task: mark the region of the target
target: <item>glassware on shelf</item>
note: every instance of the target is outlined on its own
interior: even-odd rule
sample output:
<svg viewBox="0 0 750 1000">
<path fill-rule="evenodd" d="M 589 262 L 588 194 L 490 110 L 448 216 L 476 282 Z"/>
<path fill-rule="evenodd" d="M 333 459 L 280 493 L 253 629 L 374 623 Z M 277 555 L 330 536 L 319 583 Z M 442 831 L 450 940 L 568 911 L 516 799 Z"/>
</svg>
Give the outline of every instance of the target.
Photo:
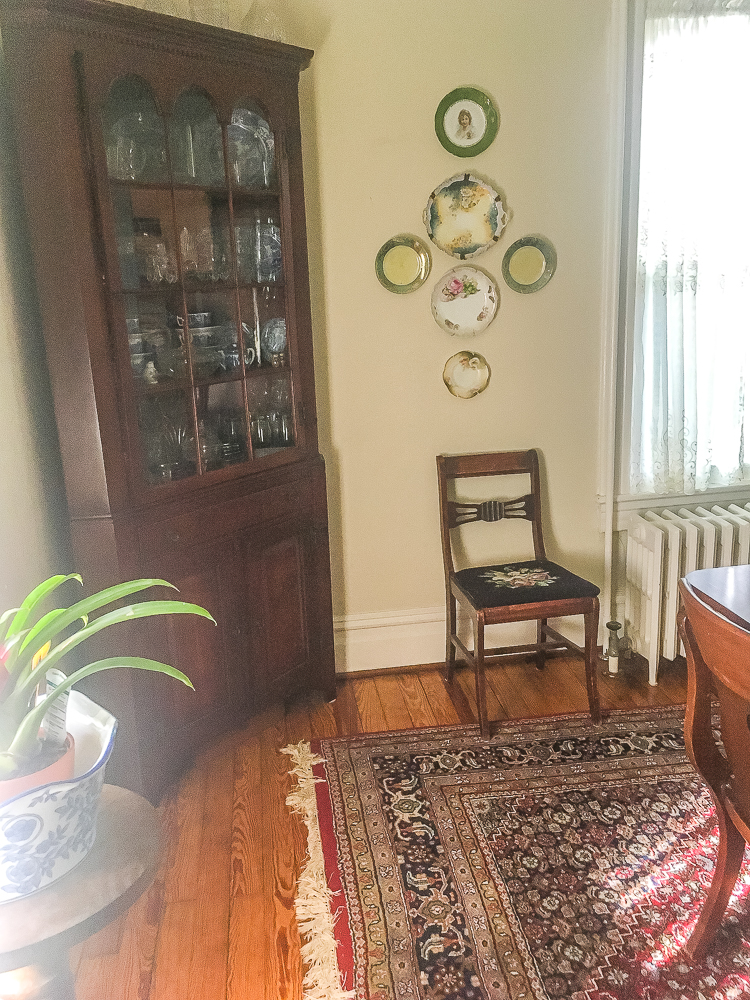
<svg viewBox="0 0 750 1000">
<path fill-rule="evenodd" d="M 112 124 L 110 131 L 110 139 L 107 149 L 107 162 L 109 175 L 117 180 L 133 181 L 166 180 L 166 150 L 163 123 L 155 111 L 145 109 L 125 113 Z"/>
<path fill-rule="evenodd" d="M 169 126 L 169 138 L 172 168 L 174 179 L 178 184 L 221 186 L 225 184 L 224 158 L 221 128 L 212 105 L 207 96 L 198 89 L 192 88 L 182 93 L 175 103 Z"/>
<path fill-rule="evenodd" d="M 223 463 L 223 450 L 219 436 L 212 422 L 207 419 L 201 419 L 198 424 L 199 444 L 199 450 L 203 471 L 209 471 L 221 467 Z"/>
<path fill-rule="evenodd" d="M 280 229 L 277 218 L 268 210 L 257 212 L 254 222 L 255 233 L 254 240 L 255 266 L 255 280 L 260 284 L 277 283 L 283 280 L 281 237 Z"/>
<path fill-rule="evenodd" d="M 236 187 L 255 188 L 269 187 L 275 175 L 275 152 L 273 135 L 267 121 L 258 112 L 245 108 L 234 108 L 231 121 L 227 129 L 230 169 L 232 180 Z"/>
<path fill-rule="evenodd" d="M 187 378 L 187 358 L 185 349 L 182 345 L 172 346 L 166 344 L 155 352 L 155 365 L 159 381 L 164 381 Z"/>
<path fill-rule="evenodd" d="M 221 446 L 225 464 L 233 464 L 247 460 L 247 441 L 246 424 L 244 414 L 228 412 L 224 417 L 221 428 Z"/>
<path fill-rule="evenodd" d="M 131 352 L 130 357 L 131 368 L 135 379 L 142 381 L 147 381 L 146 375 L 148 365 L 153 362 L 153 354 L 149 351 L 140 351 L 136 352 Z"/>
<path fill-rule="evenodd" d="M 188 437 L 188 428 L 186 422 L 171 420 L 165 416 L 160 423 L 147 429 L 145 444 L 146 461 L 149 478 L 155 483 L 171 481 L 192 474 L 195 470 L 193 465 L 185 459 L 185 448 Z"/>
<path fill-rule="evenodd" d="M 237 268 L 240 281 L 248 283 L 254 281 L 256 276 L 255 261 L 255 225 L 242 222 L 238 222 L 235 227 L 235 242 L 237 258 Z"/>
<path fill-rule="evenodd" d="M 286 376 L 272 378 L 269 386 L 268 401 L 274 444 L 279 447 L 287 447 L 295 444 L 294 431 L 294 422 L 292 412 L 291 384 Z"/>
<path fill-rule="evenodd" d="M 183 227 L 180 232 L 179 239 L 180 252 L 183 271 L 186 273 L 198 271 L 198 255 L 194 238 L 187 227 Z"/>
<path fill-rule="evenodd" d="M 272 430 L 268 415 L 265 413 L 255 413 L 251 419 L 251 438 L 254 449 L 263 449 L 271 447 L 273 443 L 272 438 Z"/>
<path fill-rule="evenodd" d="M 270 364 L 274 367 L 282 367 L 285 363 L 287 339 L 286 334 L 286 323 L 284 319 L 279 317 L 275 317 L 266 321 L 262 327 L 260 337 L 262 361 Z"/>
</svg>

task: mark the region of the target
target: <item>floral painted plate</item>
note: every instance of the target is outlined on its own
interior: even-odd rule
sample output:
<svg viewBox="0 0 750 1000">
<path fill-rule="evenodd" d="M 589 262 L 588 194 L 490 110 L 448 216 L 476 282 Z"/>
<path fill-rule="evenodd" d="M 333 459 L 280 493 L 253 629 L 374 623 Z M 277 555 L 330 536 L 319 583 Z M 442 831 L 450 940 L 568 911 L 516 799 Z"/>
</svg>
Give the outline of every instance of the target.
<svg viewBox="0 0 750 1000">
<path fill-rule="evenodd" d="M 433 316 L 438 325 L 452 335 L 461 336 L 473 336 L 485 330 L 495 317 L 499 302 L 499 295 L 497 287 L 493 279 L 483 271 L 469 265 L 462 265 L 447 272 L 434 287 L 431 299 L 431 307 Z"/>
<path fill-rule="evenodd" d="M 464 173 L 448 179 L 431 194 L 423 215 L 423 220 L 431 240 L 443 251 L 462 260 L 477 256 L 493 246 L 499 239 L 508 220 L 500 195 L 486 182 L 468 173 Z"/>
<path fill-rule="evenodd" d="M 449 358 L 444 368 L 443 379 L 446 386 L 455 397 L 469 399 L 485 390 L 489 382 L 491 372 L 486 360 L 482 355 L 467 351 L 462 351 Z"/>
</svg>

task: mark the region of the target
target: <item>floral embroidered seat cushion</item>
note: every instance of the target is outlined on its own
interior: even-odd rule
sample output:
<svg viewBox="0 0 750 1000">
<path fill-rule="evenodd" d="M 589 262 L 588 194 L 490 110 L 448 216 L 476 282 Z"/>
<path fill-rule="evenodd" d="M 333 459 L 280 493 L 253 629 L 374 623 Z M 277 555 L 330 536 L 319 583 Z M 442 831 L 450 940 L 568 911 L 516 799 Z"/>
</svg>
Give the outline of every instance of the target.
<svg viewBox="0 0 750 1000">
<path fill-rule="evenodd" d="M 498 565 L 473 567 L 456 572 L 455 579 L 474 605 L 480 609 L 598 596 L 600 588 L 554 563 L 546 560 L 533 560 L 524 562 L 503 563 Z"/>
</svg>

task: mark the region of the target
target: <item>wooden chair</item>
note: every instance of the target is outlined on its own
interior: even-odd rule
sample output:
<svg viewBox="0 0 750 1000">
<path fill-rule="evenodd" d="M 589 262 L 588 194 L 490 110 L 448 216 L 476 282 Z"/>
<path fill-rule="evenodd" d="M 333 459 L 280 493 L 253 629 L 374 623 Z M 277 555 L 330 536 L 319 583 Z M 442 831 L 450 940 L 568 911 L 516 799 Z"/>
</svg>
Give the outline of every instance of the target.
<svg viewBox="0 0 750 1000">
<path fill-rule="evenodd" d="M 482 736 L 489 737 L 486 698 L 485 664 L 511 653 L 534 652 L 538 669 L 544 668 L 546 652 L 568 647 L 585 657 L 588 699 L 591 717 L 597 723 L 600 718 L 597 676 L 598 587 L 546 559 L 542 531 L 539 465 L 536 450 L 525 451 L 437 457 L 440 503 L 441 531 L 446 593 L 446 647 L 445 680 L 452 682 L 457 650 L 475 669 L 477 710 Z M 476 521 L 494 522 L 510 518 L 522 518 L 531 521 L 534 560 L 454 569 L 452 532 Z M 502 476 L 528 474 L 531 492 L 514 500 L 463 501 L 449 498 L 449 486 L 457 479 Z M 485 649 L 484 627 L 493 624 L 537 620 L 537 643 Z M 583 614 L 585 623 L 585 644 L 583 648 L 567 639 L 547 624 L 547 618 Z M 457 636 L 457 604 L 470 617 L 473 628 L 474 648 L 470 651 Z"/>
<path fill-rule="evenodd" d="M 686 953 L 696 960 L 703 956 L 722 920 L 742 864 L 746 842 L 750 843 L 750 632 L 728 620 L 701 600 L 687 577 L 679 583 L 683 605 L 680 626 L 688 667 L 688 686 L 685 737 L 688 754 L 695 767 L 708 784 L 716 809 L 720 838 L 716 867 L 710 890 L 698 921 L 685 947 Z M 718 696 L 721 724 L 721 736 L 726 756 L 720 752 L 711 724 L 713 690 Z"/>
</svg>

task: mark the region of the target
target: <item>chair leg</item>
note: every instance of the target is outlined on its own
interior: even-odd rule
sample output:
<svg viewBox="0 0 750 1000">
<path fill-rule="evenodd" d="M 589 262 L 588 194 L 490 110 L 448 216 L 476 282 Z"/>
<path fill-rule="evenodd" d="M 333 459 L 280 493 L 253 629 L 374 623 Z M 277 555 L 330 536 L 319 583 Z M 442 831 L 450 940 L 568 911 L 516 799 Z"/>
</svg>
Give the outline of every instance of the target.
<svg viewBox="0 0 750 1000">
<path fill-rule="evenodd" d="M 599 615 L 599 600 L 595 599 L 592 611 L 584 615 L 585 629 L 585 659 L 587 690 L 589 706 L 591 718 L 594 723 L 599 723 L 601 719 L 601 713 L 598 689 L 598 668 L 597 639 Z"/>
<path fill-rule="evenodd" d="M 456 651 L 453 643 L 452 638 L 456 633 L 457 623 L 457 615 L 456 600 L 449 591 L 447 598 L 446 617 L 446 652 L 444 670 L 444 681 L 449 684 L 452 683 L 455 667 L 455 657 Z"/>
<path fill-rule="evenodd" d="M 474 662 L 476 689 L 477 711 L 480 728 L 480 733 L 483 738 L 489 738 L 490 734 L 489 722 L 487 715 L 486 684 L 484 654 L 484 621 L 480 614 L 474 622 Z"/>
<path fill-rule="evenodd" d="M 541 645 L 544 641 L 544 627 L 548 623 L 546 618 L 537 621 L 537 643 Z M 536 666 L 538 670 L 542 670 L 545 668 L 546 660 L 546 654 L 544 650 L 539 650 L 536 655 Z"/>
<path fill-rule="evenodd" d="M 712 789 L 711 793 L 714 800 L 719 828 L 719 846 L 716 867 L 708 895 L 697 923 L 689 939 L 684 947 L 684 951 L 695 961 L 700 960 L 704 955 L 721 923 L 742 865 L 746 843 L 728 815 L 718 795 Z"/>
</svg>

